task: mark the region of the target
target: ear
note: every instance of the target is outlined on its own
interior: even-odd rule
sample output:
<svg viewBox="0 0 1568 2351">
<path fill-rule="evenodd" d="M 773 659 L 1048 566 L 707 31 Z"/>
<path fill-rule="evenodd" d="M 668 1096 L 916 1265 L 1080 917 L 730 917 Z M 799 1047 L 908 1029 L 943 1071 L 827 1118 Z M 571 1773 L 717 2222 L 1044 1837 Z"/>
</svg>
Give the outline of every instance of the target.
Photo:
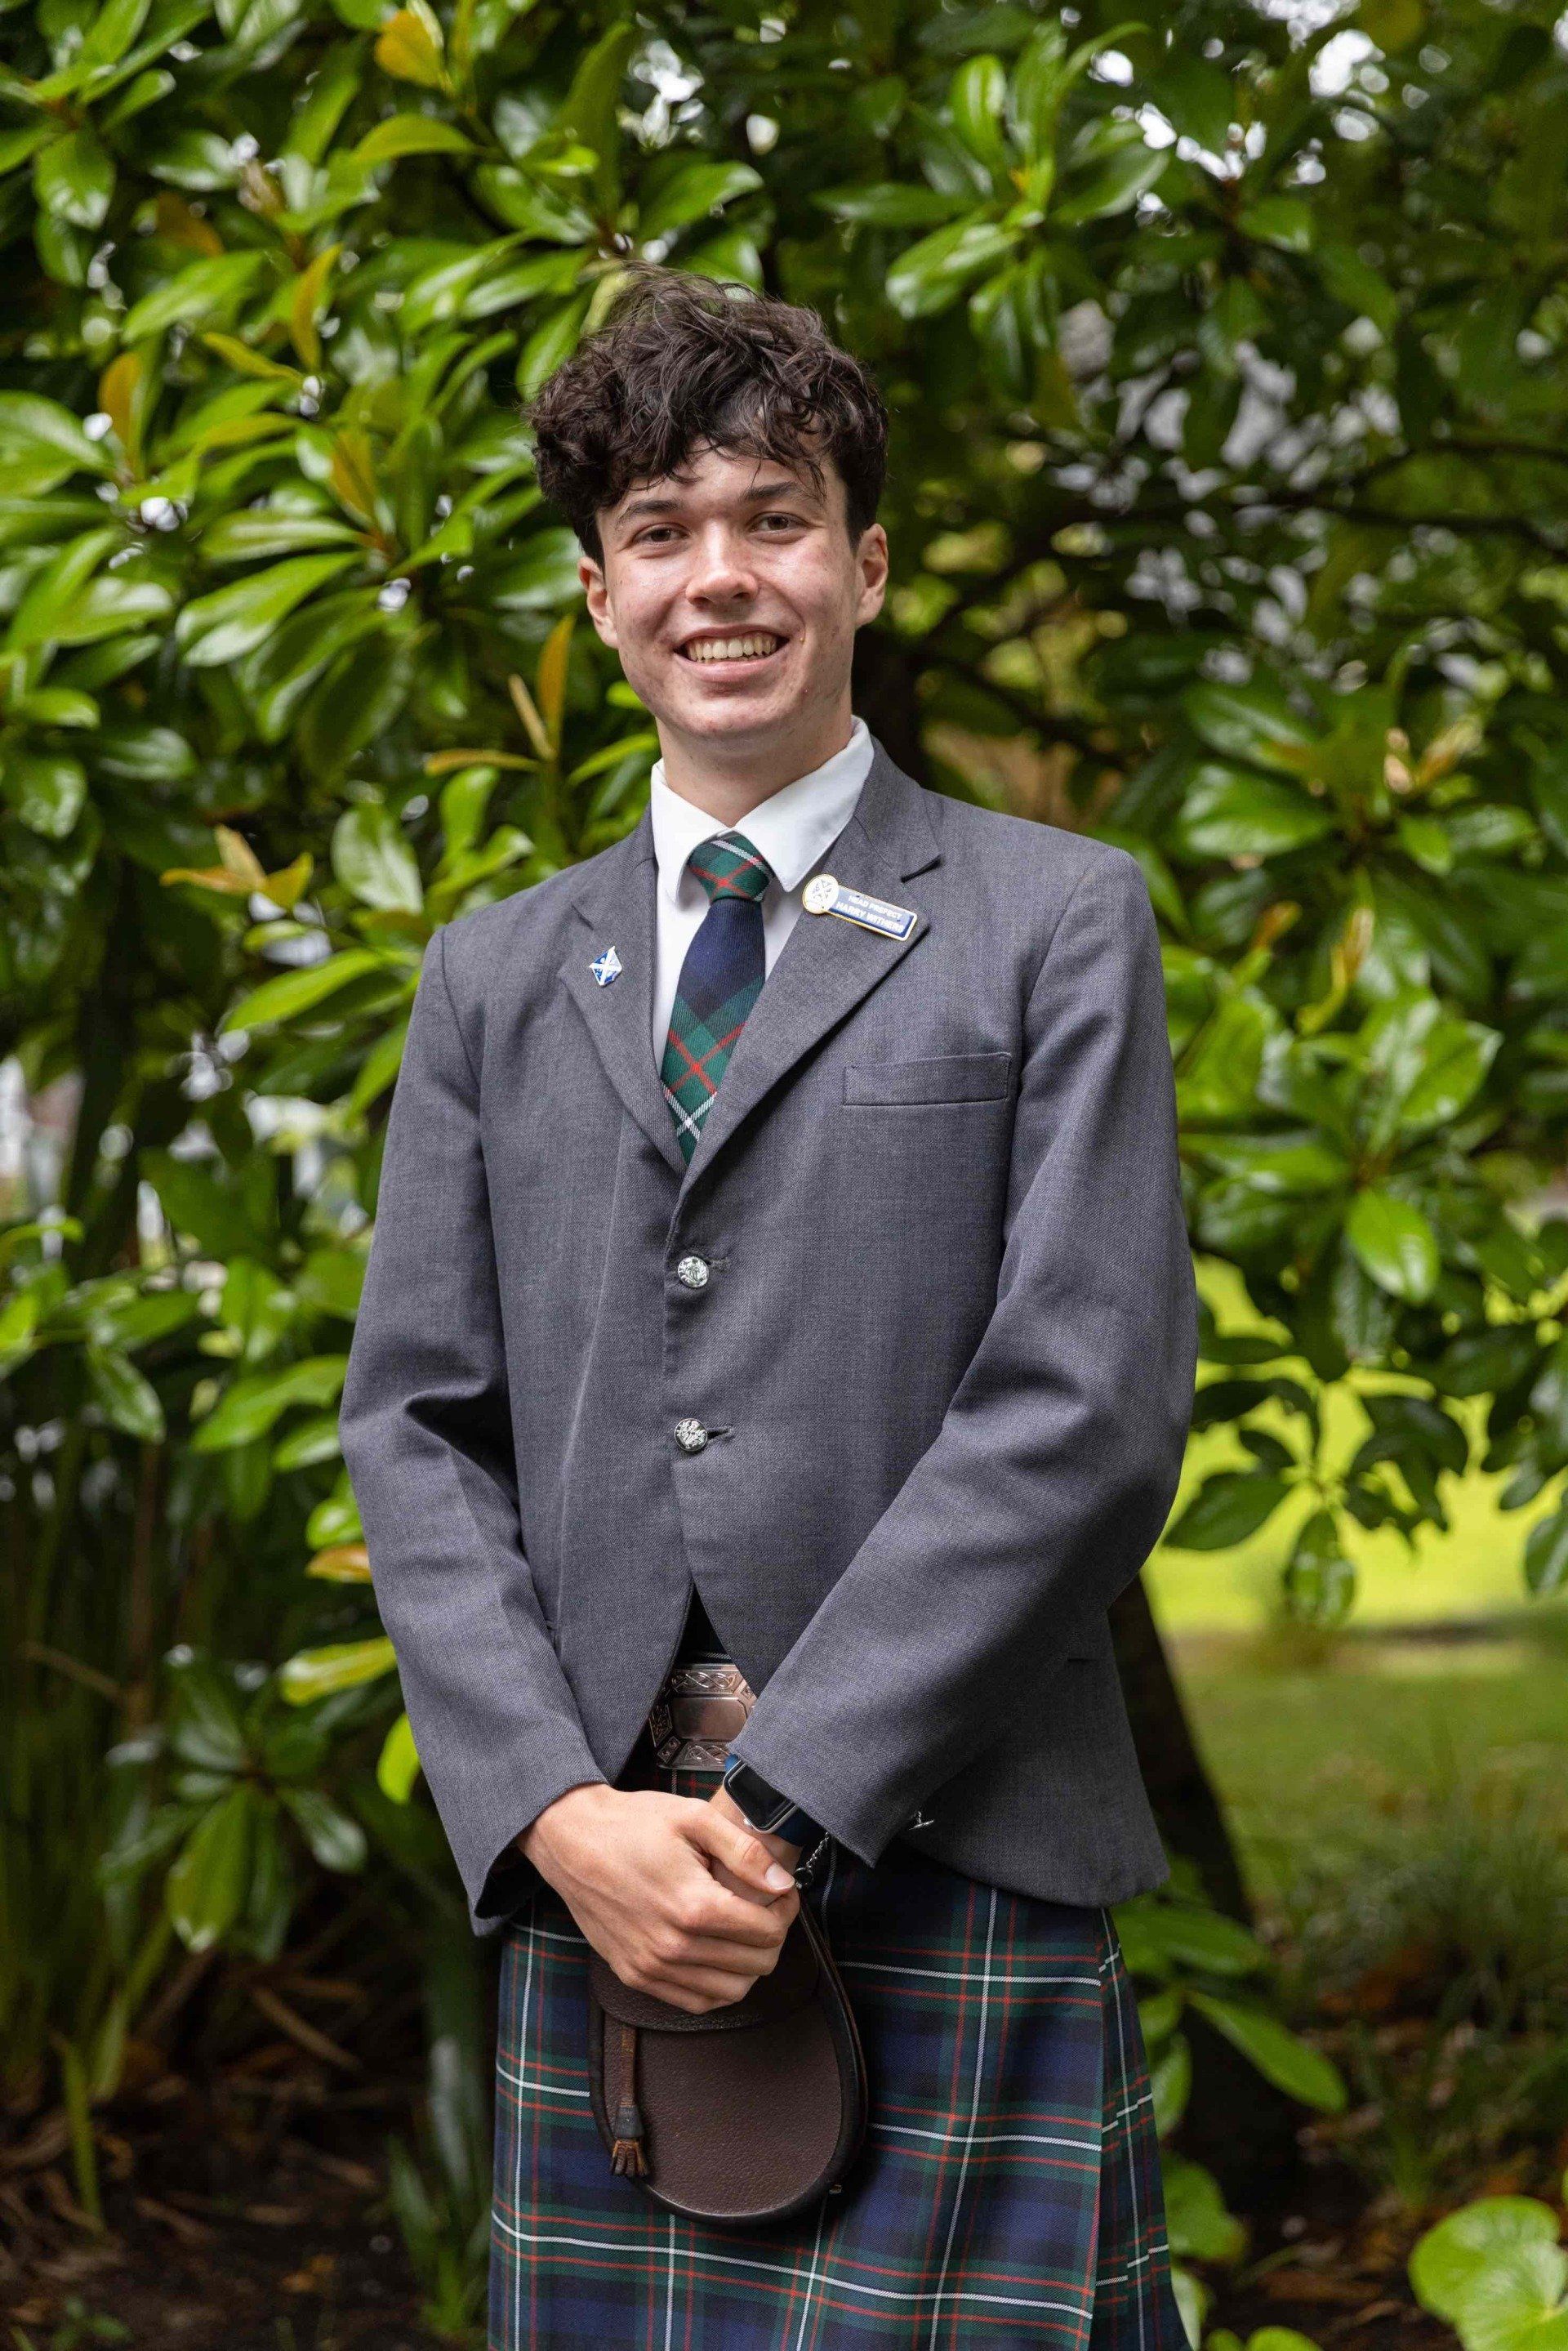
<svg viewBox="0 0 1568 2351">
<path fill-rule="evenodd" d="M 607 586 L 602 567 L 585 552 L 578 558 L 577 575 L 584 590 L 588 613 L 601 640 L 613 648 L 619 644 L 611 611 Z"/>
<path fill-rule="evenodd" d="M 889 574 L 889 553 L 886 532 L 881 523 L 873 523 L 862 535 L 856 557 L 858 588 L 856 618 L 857 628 L 874 619 L 882 609 Z"/>
</svg>

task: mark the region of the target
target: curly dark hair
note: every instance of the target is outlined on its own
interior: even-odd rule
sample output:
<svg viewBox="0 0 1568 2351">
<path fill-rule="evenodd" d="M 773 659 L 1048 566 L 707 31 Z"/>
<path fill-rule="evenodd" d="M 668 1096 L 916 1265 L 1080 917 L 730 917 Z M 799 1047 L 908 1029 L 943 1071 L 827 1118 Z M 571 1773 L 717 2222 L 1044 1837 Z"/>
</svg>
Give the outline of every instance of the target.
<svg viewBox="0 0 1568 2351">
<path fill-rule="evenodd" d="M 526 412 L 535 436 L 537 480 L 595 562 L 604 561 L 597 515 L 618 503 L 634 483 L 663 478 L 702 446 L 794 464 L 822 490 L 824 459 L 830 460 L 845 485 L 847 530 L 853 546 L 876 517 L 886 468 L 888 416 L 883 399 L 863 366 L 830 339 L 817 313 L 738 286 L 634 263 L 604 322 L 545 381 Z"/>
</svg>

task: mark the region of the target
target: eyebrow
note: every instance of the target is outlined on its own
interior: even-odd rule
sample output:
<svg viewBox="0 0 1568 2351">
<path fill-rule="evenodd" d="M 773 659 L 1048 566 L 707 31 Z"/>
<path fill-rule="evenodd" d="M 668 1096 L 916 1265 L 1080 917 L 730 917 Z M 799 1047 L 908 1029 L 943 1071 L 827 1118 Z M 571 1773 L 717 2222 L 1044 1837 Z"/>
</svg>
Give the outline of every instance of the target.
<svg viewBox="0 0 1568 2351">
<path fill-rule="evenodd" d="M 754 486 L 741 495 L 741 504 L 749 506 L 773 502 L 782 497 L 797 497 L 810 504 L 820 503 L 807 486 L 793 479 L 781 478 Z M 683 502 L 679 496 L 649 495 L 631 501 L 617 518 L 616 528 L 622 529 L 633 521 L 680 511 Z"/>
</svg>

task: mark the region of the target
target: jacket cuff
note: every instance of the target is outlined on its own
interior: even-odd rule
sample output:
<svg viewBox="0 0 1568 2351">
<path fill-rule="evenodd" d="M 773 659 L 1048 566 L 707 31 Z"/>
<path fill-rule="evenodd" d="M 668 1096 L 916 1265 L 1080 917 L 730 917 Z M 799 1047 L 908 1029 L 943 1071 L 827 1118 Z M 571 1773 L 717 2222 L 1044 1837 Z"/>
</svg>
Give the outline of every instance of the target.
<svg viewBox="0 0 1568 2351">
<path fill-rule="evenodd" d="M 742 1730 L 730 1744 L 728 1752 L 748 1765 L 764 1783 L 790 1800 L 815 1825 L 818 1836 L 825 1831 L 869 1866 L 874 1866 L 892 1834 L 903 1823 L 896 1819 L 884 1825 L 855 1808 L 847 1793 L 851 1783 L 846 1773 L 835 1783 L 832 1773 L 824 1786 L 814 1785 L 812 1773 L 797 1756 L 784 1750 L 775 1758 L 767 1742 L 767 1725 L 757 1726 L 755 1708 Z"/>
<path fill-rule="evenodd" d="M 539 1878 L 535 1868 L 516 1848 L 515 1840 L 552 1802 L 576 1785 L 605 1783 L 606 1777 L 585 1745 L 564 1740 L 555 1756 L 540 1759 L 523 1782 L 509 1775 L 494 1783 L 493 1802 L 482 1807 L 473 1804 L 472 1789 L 460 1817 L 443 1819 L 467 1894 L 472 1921 L 478 1929 L 517 1906 Z"/>
</svg>

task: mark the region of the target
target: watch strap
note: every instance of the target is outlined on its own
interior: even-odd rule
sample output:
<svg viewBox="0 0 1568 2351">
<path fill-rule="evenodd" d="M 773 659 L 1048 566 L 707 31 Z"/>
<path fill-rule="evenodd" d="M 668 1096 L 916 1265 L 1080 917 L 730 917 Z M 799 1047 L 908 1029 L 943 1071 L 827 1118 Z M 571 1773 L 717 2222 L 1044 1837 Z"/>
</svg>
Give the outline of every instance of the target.
<svg viewBox="0 0 1568 2351">
<path fill-rule="evenodd" d="M 753 1829 L 803 1846 L 814 1845 L 824 1834 L 820 1825 L 804 1809 L 769 1785 L 751 1766 L 737 1757 L 727 1761 L 723 1773 L 723 1784 Z"/>
</svg>

